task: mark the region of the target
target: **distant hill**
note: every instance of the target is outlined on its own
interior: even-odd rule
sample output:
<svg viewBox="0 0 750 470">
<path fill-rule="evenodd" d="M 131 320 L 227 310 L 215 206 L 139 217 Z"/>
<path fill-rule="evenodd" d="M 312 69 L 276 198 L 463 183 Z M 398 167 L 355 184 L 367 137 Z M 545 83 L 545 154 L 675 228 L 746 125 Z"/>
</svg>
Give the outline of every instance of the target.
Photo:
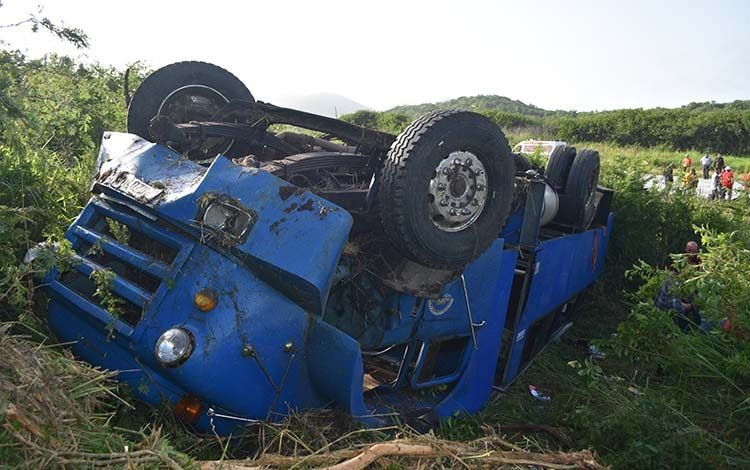
<svg viewBox="0 0 750 470">
<path fill-rule="evenodd" d="M 315 94 L 296 96 L 288 96 L 280 98 L 275 104 L 282 106 L 296 109 L 330 117 L 337 117 L 360 110 L 369 110 L 370 108 L 360 103 L 341 95 L 330 93 L 315 93 Z"/>
<path fill-rule="evenodd" d="M 412 117 L 416 117 L 427 112 L 440 109 L 454 108 L 458 109 L 495 111 L 519 114 L 535 117 L 564 116 L 574 116 L 580 114 L 590 114 L 572 111 L 556 110 L 547 110 L 518 100 L 514 100 L 507 97 L 495 95 L 478 95 L 469 97 L 465 96 L 445 101 L 434 103 L 425 103 L 417 105 L 402 105 L 392 108 L 387 111 Z M 728 103 L 706 102 L 693 102 L 677 108 L 693 112 L 703 112 L 726 109 L 726 110 L 745 111 L 750 110 L 750 100 L 736 100 Z"/>
<path fill-rule="evenodd" d="M 502 96 L 494 95 L 479 95 L 468 97 L 461 97 L 441 102 L 433 103 L 425 103 L 417 105 L 402 105 L 390 109 L 387 111 L 414 117 L 434 110 L 452 108 L 471 110 L 485 110 L 498 111 L 508 113 L 513 113 L 537 117 L 568 115 L 572 115 L 576 112 L 557 110 L 553 111 L 540 108 L 536 106 Z"/>
<path fill-rule="evenodd" d="M 470 97 L 462 97 L 442 102 L 414 105 L 398 106 L 383 112 L 361 110 L 341 117 L 344 121 L 398 135 L 413 120 L 418 116 L 432 111 L 449 108 L 472 110 L 485 116 L 494 122 L 509 135 L 513 135 L 520 140 L 529 136 L 536 138 L 563 140 L 570 142 L 608 142 L 623 146 L 655 147 L 660 146 L 680 151 L 687 150 L 721 153 L 727 155 L 750 155 L 750 100 L 737 100 L 727 103 L 705 102 L 695 102 L 676 108 L 635 108 L 588 112 L 562 111 L 547 110 L 505 97 L 494 95 L 481 95 Z"/>
<path fill-rule="evenodd" d="M 698 111 L 698 112 L 715 110 L 720 109 L 725 109 L 743 111 L 750 110 L 750 100 L 736 100 L 732 102 L 722 103 L 717 103 L 713 101 L 709 102 L 692 102 L 681 107 L 681 109 L 685 109 L 691 111 Z"/>
</svg>

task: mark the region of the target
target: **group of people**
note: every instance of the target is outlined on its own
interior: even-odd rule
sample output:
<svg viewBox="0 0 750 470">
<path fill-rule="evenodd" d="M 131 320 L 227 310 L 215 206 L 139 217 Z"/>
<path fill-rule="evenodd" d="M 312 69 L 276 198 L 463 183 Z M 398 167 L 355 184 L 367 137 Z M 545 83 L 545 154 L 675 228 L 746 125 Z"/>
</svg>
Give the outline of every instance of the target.
<svg viewBox="0 0 750 470">
<path fill-rule="evenodd" d="M 712 159 L 710 155 L 704 154 L 699 160 L 699 164 L 702 169 L 702 176 L 704 180 L 708 180 L 711 175 L 711 169 L 714 169 L 712 191 L 709 197 L 712 199 L 727 199 L 731 200 L 735 177 L 732 167 L 725 164 L 723 156 L 717 154 L 716 158 Z M 694 189 L 698 187 L 698 178 L 697 171 L 689 154 L 685 154 L 681 164 L 683 171 L 682 184 L 687 189 Z M 665 183 L 674 183 L 674 165 L 670 163 L 664 171 L 664 175 Z M 750 180 L 750 174 L 748 174 L 746 179 Z"/>
</svg>

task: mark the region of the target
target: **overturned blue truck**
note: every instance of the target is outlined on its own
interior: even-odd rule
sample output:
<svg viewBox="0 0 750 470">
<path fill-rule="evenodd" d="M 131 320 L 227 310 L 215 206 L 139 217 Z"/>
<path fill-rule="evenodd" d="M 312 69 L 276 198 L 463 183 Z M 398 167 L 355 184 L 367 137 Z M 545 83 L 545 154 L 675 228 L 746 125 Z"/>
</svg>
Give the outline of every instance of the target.
<svg viewBox="0 0 750 470">
<path fill-rule="evenodd" d="M 503 132 L 486 117 L 466 111 L 438 111 L 421 116 L 397 136 L 333 119 L 256 101 L 244 85 L 227 71 L 204 62 L 182 62 L 159 69 L 144 80 L 129 101 L 128 132 L 104 134 L 89 202 L 65 234 L 76 254 L 72 270 L 51 270 L 45 278 L 51 328 L 81 359 L 113 371 L 145 403 L 169 405 L 178 417 L 201 431 L 232 432 L 238 425 L 282 418 L 296 411 L 322 407 L 338 407 L 369 426 L 397 418 L 421 428 L 433 426 L 443 417 L 480 411 L 495 387 L 508 387 L 542 349 L 572 324 L 577 296 L 600 276 L 612 227 L 611 190 L 598 186 L 599 158 L 597 151 L 557 147 L 543 170 L 511 152 Z M 94 273 L 108 273 L 105 297 Z"/>
</svg>

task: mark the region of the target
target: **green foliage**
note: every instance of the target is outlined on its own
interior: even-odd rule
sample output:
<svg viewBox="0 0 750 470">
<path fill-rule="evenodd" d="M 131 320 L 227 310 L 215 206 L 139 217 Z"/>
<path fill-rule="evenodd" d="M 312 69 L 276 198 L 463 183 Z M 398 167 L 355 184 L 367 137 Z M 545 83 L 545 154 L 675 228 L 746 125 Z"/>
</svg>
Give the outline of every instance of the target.
<svg viewBox="0 0 750 470">
<path fill-rule="evenodd" d="M 615 190 L 613 209 L 616 214 L 615 226 L 609 246 L 607 263 L 608 269 L 622 279 L 621 273 L 629 269 L 641 259 L 650 265 L 662 265 L 668 261 L 667 253 L 682 252 L 686 241 L 698 239 L 695 227 L 706 226 L 720 232 L 731 232 L 746 225 L 748 220 L 744 202 L 738 201 L 722 204 L 698 198 L 691 194 L 677 189 L 663 190 L 648 190 L 644 188 L 644 174 L 653 174 L 671 154 L 638 148 L 632 149 L 587 144 L 582 146 L 599 147 L 603 157 L 601 184 Z"/>
<path fill-rule="evenodd" d="M 398 134 L 413 120 L 404 114 L 392 112 L 380 112 L 361 110 L 353 113 L 342 116 L 341 120 L 357 125 L 373 129 L 376 129 L 394 134 Z"/>
<path fill-rule="evenodd" d="M 750 153 L 750 111 L 730 108 L 695 111 L 684 109 L 633 109 L 579 114 L 575 117 L 563 116 L 556 120 L 556 133 L 559 139 L 576 142 L 582 141 L 609 142 L 619 145 L 636 145 L 645 147 L 664 146 L 678 150 L 695 150 L 746 155 Z"/>
<path fill-rule="evenodd" d="M 653 297 L 647 289 L 636 296 L 636 304 L 627 319 L 618 326 L 616 334 L 606 343 L 608 352 L 627 360 L 626 370 L 646 372 L 647 381 L 641 381 L 641 385 L 648 388 L 649 394 L 669 398 L 657 411 L 661 414 L 670 412 L 678 422 L 690 426 L 701 439 L 696 444 L 703 448 L 698 462 L 713 466 L 739 462 L 750 465 L 750 451 L 743 444 L 750 435 L 750 309 L 749 297 L 750 279 L 747 238 L 743 241 L 737 234 L 719 233 L 699 228 L 703 248 L 701 266 L 687 265 L 684 255 L 674 255 L 674 266 L 679 272 L 683 295 L 689 296 L 694 304 L 700 307 L 702 315 L 716 326 L 710 333 L 682 332 L 677 328 L 670 313 L 652 307 Z M 634 271 L 652 286 L 667 276 L 663 270 L 640 268 Z M 725 318 L 731 319 L 733 330 L 725 332 L 718 327 Z"/>
<path fill-rule="evenodd" d="M 611 111 L 581 113 L 561 111 L 549 111 L 504 97 L 479 95 L 471 97 L 463 97 L 443 102 L 396 107 L 384 112 L 363 111 L 341 118 L 350 122 L 395 133 L 403 127 L 383 124 L 392 116 L 403 116 L 408 122 L 425 113 L 440 109 L 464 109 L 479 112 L 488 116 L 508 133 L 538 138 L 560 139 L 570 142 L 609 142 L 620 146 L 663 147 L 681 151 L 686 150 L 741 155 L 750 155 L 750 101 L 737 101 L 730 103 L 694 103 L 675 109 L 627 109 Z"/>
<path fill-rule="evenodd" d="M 24 252 L 36 244 L 49 238 L 58 239 L 88 198 L 87 192 L 100 138 L 105 129 L 114 130 L 122 129 L 125 121 L 125 105 L 121 94 L 123 73 L 96 65 L 83 66 L 67 58 L 54 56 L 39 60 L 28 60 L 17 52 L 0 51 L 0 124 L 0 286 L 5 286 L 0 302 L 3 306 L 2 319 L 13 318 L 24 310 L 30 297 L 28 278 L 33 269 L 19 264 Z"/>
<path fill-rule="evenodd" d="M 90 277 L 96 288 L 93 295 L 98 298 L 102 306 L 113 316 L 118 317 L 121 313 L 121 308 L 124 303 L 124 299 L 112 293 L 112 288 L 115 277 L 115 273 L 108 269 L 93 270 Z"/>
<path fill-rule="evenodd" d="M 0 111 L 4 116 L 17 119 L 3 119 L 0 123 L 0 134 L 14 151 L 42 150 L 56 152 L 70 164 L 73 159 L 93 155 L 96 151 L 104 129 L 115 130 L 123 127 L 126 111 L 122 92 L 124 73 L 96 65 L 83 66 L 66 57 L 51 56 L 41 60 L 27 60 L 20 53 L 1 51 L 0 58 L 0 81 L 10 84 L 4 100 L 12 104 Z"/>
</svg>

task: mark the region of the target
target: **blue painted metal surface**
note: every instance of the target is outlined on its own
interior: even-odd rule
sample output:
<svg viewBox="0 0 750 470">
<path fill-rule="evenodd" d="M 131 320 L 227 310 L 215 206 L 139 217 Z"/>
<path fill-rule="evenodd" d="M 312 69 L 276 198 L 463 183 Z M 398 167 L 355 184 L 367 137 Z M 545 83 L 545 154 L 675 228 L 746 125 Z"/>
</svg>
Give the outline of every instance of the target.
<svg viewBox="0 0 750 470">
<path fill-rule="evenodd" d="M 130 134 L 108 133 L 100 155 L 96 186 L 105 192 L 127 197 L 150 207 L 160 216 L 173 223 L 188 226 L 199 238 L 207 235 L 196 220 L 203 199 L 212 194 L 228 196 L 259 216 L 244 242 L 233 247 L 232 251 L 240 260 L 261 277 L 296 300 L 309 310 L 318 313 L 324 309 L 332 276 L 352 224 L 351 216 L 344 210 L 324 199 L 294 186 L 261 170 L 236 165 L 227 158 L 217 158 L 208 169 L 184 158 L 167 147 L 150 143 Z"/>
<path fill-rule="evenodd" d="M 519 255 L 520 208 L 497 241 L 434 298 L 422 299 L 387 288 L 372 279 L 363 281 L 370 300 L 367 312 L 354 307 L 338 284 L 329 295 L 333 281 L 346 276 L 347 268 L 339 262 L 353 220 L 346 211 L 263 171 L 236 166 L 229 159 L 217 158 L 208 169 L 182 158 L 168 149 L 129 135 L 111 133 L 102 144 L 94 197 L 66 233 L 79 257 L 76 269 L 68 273 L 50 272 L 45 279 L 50 293 L 49 322 L 61 341 L 73 342 L 72 351 L 88 362 L 117 371 L 138 398 L 152 404 L 166 403 L 173 406 L 184 396 L 198 397 L 203 407 L 194 427 L 226 434 L 249 420 L 276 420 L 298 410 L 326 406 L 341 407 L 366 424 L 378 424 L 391 415 L 428 407 L 439 417 L 478 412 L 490 396 L 498 360 L 508 363 L 501 381 L 509 384 L 520 372 L 530 326 L 558 310 L 600 275 L 612 224 L 584 232 L 542 240 L 533 251 L 536 263 L 522 314 L 511 332 L 506 317 L 518 307 L 510 302 Z M 245 241 L 214 243 L 198 219 L 207 198 L 226 197 L 256 217 Z M 160 334 L 174 326 L 190 331 L 194 340 L 193 354 L 177 367 L 161 366 L 153 351 Z M 100 268 L 115 271 L 111 292 L 128 303 L 127 312 L 108 312 L 93 295 L 89 275 Z M 364 386 L 373 356 L 397 365 L 392 382 L 383 379 L 369 392 Z M 193 296 L 204 288 L 217 292 L 217 307 L 203 313 L 193 304 Z M 141 242 L 117 239 L 108 230 L 107 219 L 123 225 Z M 501 357 L 504 335 L 513 339 L 506 357 Z M 432 387 L 434 393 L 415 395 L 412 391 Z"/>
</svg>

